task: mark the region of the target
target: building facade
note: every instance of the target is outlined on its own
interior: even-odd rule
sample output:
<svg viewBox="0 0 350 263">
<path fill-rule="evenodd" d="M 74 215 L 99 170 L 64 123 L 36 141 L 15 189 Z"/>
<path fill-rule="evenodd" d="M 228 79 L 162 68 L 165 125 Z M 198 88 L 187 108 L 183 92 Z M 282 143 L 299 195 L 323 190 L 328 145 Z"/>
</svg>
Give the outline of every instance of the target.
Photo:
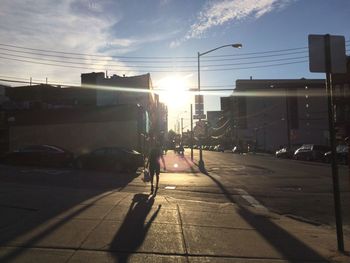
<svg viewBox="0 0 350 263">
<path fill-rule="evenodd" d="M 232 137 L 236 144 L 244 148 L 255 149 L 261 151 L 272 152 L 282 146 L 292 146 L 306 143 L 329 145 L 327 99 L 325 85 L 325 81 L 321 79 L 285 79 L 281 80 L 236 80 L 236 88 L 231 96 L 229 106 L 223 106 L 229 109 L 229 114 L 225 113 L 231 120 Z"/>
<path fill-rule="evenodd" d="M 213 128 L 217 128 L 219 125 L 220 120 L 223 116 L 223 112 L 221 111 L 207 111 L 207 118 L 208 126 Z"/>
<path fill-rule="evenodd" d="M 44 84 L 39 85 L 15 87 L 5 87 L 5 97 L 8 99 L 2 103 L 2 121 L 3 133 L 8 134 L 7 138 L 11 137 L 10 131 L 11 126 L 19 124 L 11 116 L 18 116 L 26 112 L 35 112 L 40 115 L 45 113 L 50 112 L 50 116 L 60 116 L 59 111 L 68 109 L 75 112 L 83 112 L 87 110 L 90 112 L 100 112 L 103 108 L 118 107 L 118 111 L 122 111 L 129 108 L 124 106 L 133 105 L 138 107 L 142 113 L 142 120 L 137 122 L 142 124 L 142 128 L 138 129 L 144 141 L 148 141 L 148 137 L 155 137 L 163 136 L 167 129 L 167 109 L 165 105 L 159 102 L 158 95 L 154 94 L 150 74 L 131 77 L 122 77 L 115 75 L 109 78 L 105 77 L 104 73 L 90 73 L 86 74 L 82 74 L 82 83 L 81 87 L 63 87 Z M 129 113 L 125 112 L 126 117 Z M 36 118 L 30 118 L 34 121 Z M 56 120 L 50 120 L 54 123 Z"/>
<path fill-rule="evenodd" d="M 335 113 L 336 111 L 335 118 L 335 123 L 337 135 L 337 140 L 341 142 L 346 138 L 350 136 L 350 57 L 347 58 L 347 74 L 333 74 L 332 79 L 333 84 L 334 88 L 334 95 Z"/>
</svg>

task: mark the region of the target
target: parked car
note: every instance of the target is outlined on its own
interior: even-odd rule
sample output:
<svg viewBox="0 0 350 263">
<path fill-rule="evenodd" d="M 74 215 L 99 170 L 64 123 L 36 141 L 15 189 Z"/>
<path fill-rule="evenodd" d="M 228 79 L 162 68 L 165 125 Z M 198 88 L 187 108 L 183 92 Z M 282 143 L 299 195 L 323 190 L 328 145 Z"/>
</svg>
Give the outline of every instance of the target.
<svg viewBox="0 0 350 263">
<path fill-rule="evenodd" d="M 337 161 L 339 164 L 348 164 L 349 156 L 348 158 L 349 147 L 346 145 L 339 145 L 336 147 L 336 151 Z M 326 162 L 331 162 L 331 158 L 332 156 L 331 151 L 329 151 L 324 154 L 325 163 Z"/>
<path fill-rule="evenodd" d="M 289 148 L 288 147 L 284 147 L 280 149 L 275 152 L 275 157 L 280 158 L 292 159 L 296 150 L 302 146 L 299 145 L 297 146 L 293 146 Z"/>
<path fill-rule="evenodd" d="M 232 153 L 239 154 L 243 153 L 243 152 L 242 148 L 238 146 L 234 146 L 233 150 L 232 148 Z"/>
<path fill-rule="evenodd" d="M 209 150 L 211 151 L 215 151 L 215 146 L 209 146 Z"/>
<path fill-rule="evenodd" d="M 81 169 L 91 169 L 104 170 L 115 171 L 119 172 L 122 171 L 131 172 L 135 173 L 139 166 L 140 168 L 144 163 L 143 156 L 135 150 L 119 147 L 106 147 L 97 149 L 89 153 L 82 155 L 77 158 L 75 162 L 77 167 Z"/>
<path fill-rule="evenodd" d="M 298 160 L 313 161 L 324 161 L 324 154 L 329 151 L 330 151 L 330 147 L 328 146 L 322 145 L 308 144 L 304 144 L 294 152 L 294 159 Z"/>
<path fill-rule="evenodd" d="M 32 145 L 23 147 L 13 151 L 5 154 L 2 159 L 2 163 L 13 165 L 43 166 L 48 167 L 67 167 L 72 165 L 74 160 L 74 154 L 69 151 L 59 147 L 51 145 Z"/>
<path fill-rule="evenodd" d="M 214 148 L 214 150 L 220 152 L 224 152 L 224 147 L 221 145 L 216 145 Z"/>
</svg>

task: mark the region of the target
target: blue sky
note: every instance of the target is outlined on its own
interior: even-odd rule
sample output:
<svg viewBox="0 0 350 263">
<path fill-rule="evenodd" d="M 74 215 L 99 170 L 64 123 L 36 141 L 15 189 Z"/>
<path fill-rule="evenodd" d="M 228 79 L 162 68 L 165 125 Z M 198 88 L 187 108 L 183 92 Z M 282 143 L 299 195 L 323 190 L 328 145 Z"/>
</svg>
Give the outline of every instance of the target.
<svg viewBox="0 0 350 263">
<path fill-rule="evenodd" d="M 266 53 L 277 55 L 249 59 L 246 54 L 307 47 L 307 34 L 325 34 L 344 35 L 346 40 L 350 40 L 350 0 L 344 0 L 217 0 L 213 1 L 203 0 L 143 0 L 64 0 L 60 1 L 28 0 L 0 0 L 0 77 L 15 78 L 27 80 L 31 77 L 35 80 L 45 81 L 46 76 L 50 82 L 80 84 L 80 73 L 95 71 L 108 70 L 109 74 L 125 74 L 129 76 L 150 72 L 154 86 L 163 88 L 175 79 L 186 80 L 181 84 L 193 87 L 197 86 L 197 52 L 203 52 L 222 45 L 233 43 L 243 43 L 243 49 L 224 48 L 201 58 L 201 83 L 203 88 L 233 88 L 236 79 L 259 78 L 323 78 L 322 74 L 309 73 L 308 62 L 270 67 L 265 65 L 307 60 L 307 49 L 296 49 L 288 56 L 283 53 Z M 169 110 L 170 128 L 173 128 L 177 118 L 188 116 L 188 101 L 184 101 L 179 109 L 172 104 Z M 38 55 L 35 51 L 6 46 L 2 44 L 53 51 L 87 54 L 76 59 L 53 57 L 54 53 L 45 52 Z M 219 97 L 230 93 L 218 93 L 205 97 L 205 110 L 219 110 Z M 258 65 L 262 67 L 247 69 L 236 69 Z M 172 102 L 182 99 L 174 95 Z M 205 71 L 213 68 L 226 70 Z M 281 62 L 263 62 L 277 59 Z M 215 67 L 206 66 L 211 64 L 220 65 Z M 101 57 L 90 57 L 90 53 Z M 42 65 L 37 62 L 55 65 Z M 31 63 L 17 60 L 29 60 Z"/>
</svg>

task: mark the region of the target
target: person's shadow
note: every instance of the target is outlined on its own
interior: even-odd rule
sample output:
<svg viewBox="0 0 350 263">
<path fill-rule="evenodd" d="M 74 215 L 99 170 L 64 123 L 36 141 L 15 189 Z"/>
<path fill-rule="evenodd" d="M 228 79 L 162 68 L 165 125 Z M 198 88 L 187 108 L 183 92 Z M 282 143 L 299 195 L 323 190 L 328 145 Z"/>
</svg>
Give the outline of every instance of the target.
<svg viewBox="0 0 350 263">
<path fill-rule="evenodd" d="M 152 223 L 156 217 L 162 205 L 159 205 L 157 209 L 149 219 L 147 223 L 146 222 L 147 216 L 151 210 L 154 203 L 154 195 L 139 194 L 135 194 L 126 216 L 125 217 L 123 222 L 110 245 L 110 249 L 117 252 L 115 255 L 117 262 L 127 262 L 132 253 L 136 252 L 139 247 L 141 246 L 147 235 L 149 229 Z"/>
</svg>

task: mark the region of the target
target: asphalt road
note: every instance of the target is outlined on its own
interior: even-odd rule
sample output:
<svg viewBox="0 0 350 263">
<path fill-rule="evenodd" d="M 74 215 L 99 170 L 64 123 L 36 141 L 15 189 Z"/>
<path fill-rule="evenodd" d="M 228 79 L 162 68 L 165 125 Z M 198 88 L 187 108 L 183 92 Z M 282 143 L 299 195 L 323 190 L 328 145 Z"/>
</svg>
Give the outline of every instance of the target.
<svg viewBox="0 0 350 263">
<path fill-rule="evenodd" d="M 229 189 L 235 188 L 244 190 L 249 195 L 253 197 L 263 206 L 272 211 L 317 224 L 326 224 L 335 225 L 334 212 L 333 187 L 330 164 L 307 162 L 274 158 L 273 156 L 249 154 L 245 155 L 234 154 L 227 152 L 223 153 L 219 152 L 203 151 L 203 157 L 208 174 L 218 176 L 222 184 Z M 347 166 L 339 166 L 343 220 L 346 229 L 349 230 L 350 222 L 350 192 L 349 171 Z M 195 160 L 198 160 L 198 151 L 195 151 Z"/>
<path fill-rule="evenodd" d="M 168 160 L 168 173 L 161 175 L 161 193 L 178 198 L 193 200 L 205 200 L 215 202 L 235 202 L 266 209 L 273 212 L 316 224 L 335 225 L 332 181 L 330 165 L 326 164 L 277 159 L 271 156 L 253 155 L 239 155 L 226 152 L 225 153 L 204 151 L 203 155 L 208 175 L 200 175 L 189 161 L 189 151 L 187 148 L 185 160 L 178 157 Z M 143 183 L 139 174 L 122 176 L 98 171 L 84 171 L 65 169 L 41 169 L 20 167 L 0 166 L 0 178 L 2 183 L 22 183 L 36 185 L 51 185 L 57 187 L 104 190 L 126 189 L 135 193 L 145 191 L 148 187 Z M 340 165 L 339 170 L 341 189 L 343 219 L 345 228 L 350 234 L 350 197 L 348 168 Z M 195 160 L 198 160 L 198 151 L 195 151 Z M 168 191 L 167 186 L 176 186 Z"/>
</svg>

